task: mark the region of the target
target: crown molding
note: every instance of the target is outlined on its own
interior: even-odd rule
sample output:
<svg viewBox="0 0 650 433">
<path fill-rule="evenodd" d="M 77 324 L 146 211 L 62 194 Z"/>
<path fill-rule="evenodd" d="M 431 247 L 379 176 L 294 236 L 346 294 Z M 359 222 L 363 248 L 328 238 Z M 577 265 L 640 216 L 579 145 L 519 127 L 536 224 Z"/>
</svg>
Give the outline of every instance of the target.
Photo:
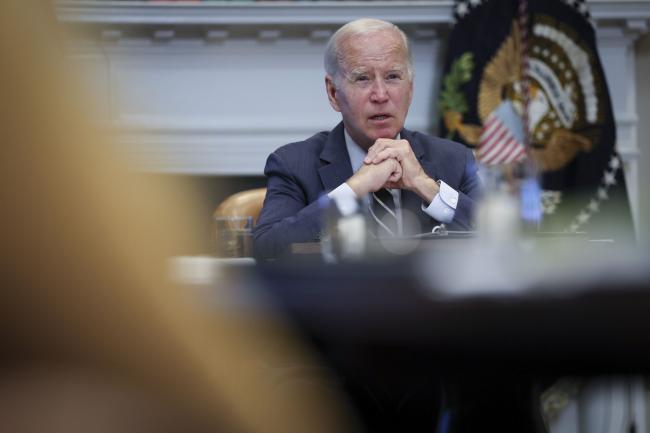
<svg viewBox="0 0 650 433">
<path fill-rule="evenodd" d="M 154 25 L 308 25 L 320 24 L 340 25 L 354 18 L 370 15 L 399 24 L 451 24 L 453 0 L 393 1 L 321 1 L 299 2 L 280 1 L 268 2 L 252 2 L 214 1 L 199 3 L 153 3 L 137 1 L 57 0 L 56 5 L 59 20 L 66 23 L 133 26 Z M 607 21 L 630 21 L 636 23 L 650 19 L 650 0 L 589 0 L 588 5 L 596 23 Z"/>
<path fill-rule="evenodd" d="M 412 23 L 450 23 L 452 18 L 451 12 L 452 0 L 404 1 L 329 1 L 295 2 L 282 1 L 268 2 L 235 2 L 213 1 L 202 3 L 147 3 L 135 1 L 105 1 L 59 0 L 56 5 L 59 18 L 62 22 L 119 25 L 259 25 L 280 25 L 285 24 L 304 25 L 323 24 L 340 25 L 356 17 L 361 17 L 370 15 L 399 24 Z"/>
</svg>

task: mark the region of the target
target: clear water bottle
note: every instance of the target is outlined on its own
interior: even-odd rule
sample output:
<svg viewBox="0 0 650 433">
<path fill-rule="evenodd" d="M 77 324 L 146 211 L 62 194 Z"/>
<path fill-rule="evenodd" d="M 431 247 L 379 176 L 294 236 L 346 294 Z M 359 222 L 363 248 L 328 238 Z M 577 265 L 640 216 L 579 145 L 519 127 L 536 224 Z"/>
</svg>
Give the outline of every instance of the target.
<svg viewBox="0 0 650 433">
<path fill-rule="evenodd" d="M 518 238 L 521 231 L 521 222 L 519 216 L 519 202 L 511 190 L 511 185 L 505 181 L 501 168 L 497 166 L 488 166 L 481 170 L 485 191 L 484 195 L 477 209 L 477 226 L 481 238 L 486 244 L 495 245 L 510 244 Z"/>
<path fill-rule="evenodd" d="M 321 250 L 324 261 L 328 263 L 335 263 L 350 260 L 361 259 L 366 254 L 366 222 L 361 210 L 358 200 L 351 197 L 341 197 L 333 199 L 323 195 L 319 201 L 323 214 L 324 232 L 321 238 Z"/>
</svg>

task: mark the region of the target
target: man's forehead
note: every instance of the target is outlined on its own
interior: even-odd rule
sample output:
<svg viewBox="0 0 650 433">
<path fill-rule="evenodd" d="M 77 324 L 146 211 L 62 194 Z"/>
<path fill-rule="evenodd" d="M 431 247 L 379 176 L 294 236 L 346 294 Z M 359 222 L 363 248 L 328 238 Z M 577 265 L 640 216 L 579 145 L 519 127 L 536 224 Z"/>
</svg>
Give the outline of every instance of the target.
<svg viewBox="0 0 650 433">
<path fill-rule="evenodd" d="M 364 33 L 351 34 L 342 41 L 342 45 L 343 51 L 359 51 L 363 52 L 373 48 L 381 46 L 383 50 L 400 51 L 406 53 L 406 47 L 403 39 L 397 31 L 390 29 L 385 29 Z"/>
<path fill-rule="evenodd" d="M 363 63 L 357 65 L 353 64 L 348 67 L 345 67 L 346 72 L 351 75 L 357 75 L 367 73 L 376 70 L 376 66 Z M 404 72 L 408 69 L 405 63 L 400 62 L 381 67 L 379 71 L 388 72 Z"/>
<path fill-rule="evenodd" d="M 401 69 L 406 68 L 408 61 L 407 50 L 401 37 L 394 32 L 385 31 L 381 35 L 377 32 L 369 34 L 364 34 L 352 35 L 344 41 L 341 47 L 341 64 L 350 68 L 363 67 L 364 64 L 375 61 L 380 62 L 392 57 L 392 68 Z"/>
</svg>

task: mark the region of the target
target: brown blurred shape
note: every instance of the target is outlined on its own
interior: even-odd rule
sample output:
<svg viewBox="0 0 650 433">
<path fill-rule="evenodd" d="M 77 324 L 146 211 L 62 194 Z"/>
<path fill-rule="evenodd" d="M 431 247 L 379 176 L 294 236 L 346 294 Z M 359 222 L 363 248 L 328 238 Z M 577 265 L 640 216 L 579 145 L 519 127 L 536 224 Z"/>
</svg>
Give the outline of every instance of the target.
<svg viewBox="0 0 650 433">
<path fill-rule="evenodd" d="M 200 234 L 192 231 L 197 198 L 193 192 L 169 185 L 164 189 L 151 178 L 128 170 L 126 161 L 116 154 L 115 146 L 86 123 L 86 109 L 74 102 L 81 99 L 68 84 L 76 78 L 65 75 L 62 52 L 52 5 L 38 0 L 9 0 L 2 3 L 0 17 L 0 89 L 1 139 L 0 228 L 2 234 L 0 326 L 0 423 L 3 431 L 96 432 L 200 431 L 249 432 L 338 432 L 347 430 L 336 401 L 319 399 L 309 393 L 283 395 L 281 399 L 250 367 L 259 361 L 304 360 L 304 353 L 285 332 L 284 326 L 247 326 L 200 308 L 198 297 L 186 288 L 176 287 L 168 280 L 167 258 L 185 251 L 195 251 Z"/>
</svg>

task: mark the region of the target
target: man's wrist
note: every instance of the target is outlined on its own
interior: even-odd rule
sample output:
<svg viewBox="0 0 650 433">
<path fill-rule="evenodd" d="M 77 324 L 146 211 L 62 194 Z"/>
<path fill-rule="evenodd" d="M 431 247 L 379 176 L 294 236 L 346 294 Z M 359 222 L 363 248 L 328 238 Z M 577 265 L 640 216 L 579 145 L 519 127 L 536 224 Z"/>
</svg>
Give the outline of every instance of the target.
<svg viewBox="0 0 650 433">
<path fill-rule="evenodd" d="M 439 192 L 439 186 L 437 182 L 433 179 L 426 175 L 423 175 L 415 179 L 413 190 L 422 200 L 423 202 L 428 204 L 432 202 L 434 198 Z"/>
<path fill-rule="evenodd" d="M 428 205 L 428 206 L 423 205 L 422 210 L 436 220 L 443 223 L 451 223 L 454 217 L 459 198 L 459 193 L 444 182 L 439 180 L 439 191 Z"/>
<path fill-rule="evenodd" d="M 358 178 L 354 175 L 351 177 L 345 182 L 348 186 L 354 193 L 357 199 L 358 198 L 359 198 L 366 194 L 367 192 L 362 191 L 361 184 L 361 183 Z"/>
</svg>

